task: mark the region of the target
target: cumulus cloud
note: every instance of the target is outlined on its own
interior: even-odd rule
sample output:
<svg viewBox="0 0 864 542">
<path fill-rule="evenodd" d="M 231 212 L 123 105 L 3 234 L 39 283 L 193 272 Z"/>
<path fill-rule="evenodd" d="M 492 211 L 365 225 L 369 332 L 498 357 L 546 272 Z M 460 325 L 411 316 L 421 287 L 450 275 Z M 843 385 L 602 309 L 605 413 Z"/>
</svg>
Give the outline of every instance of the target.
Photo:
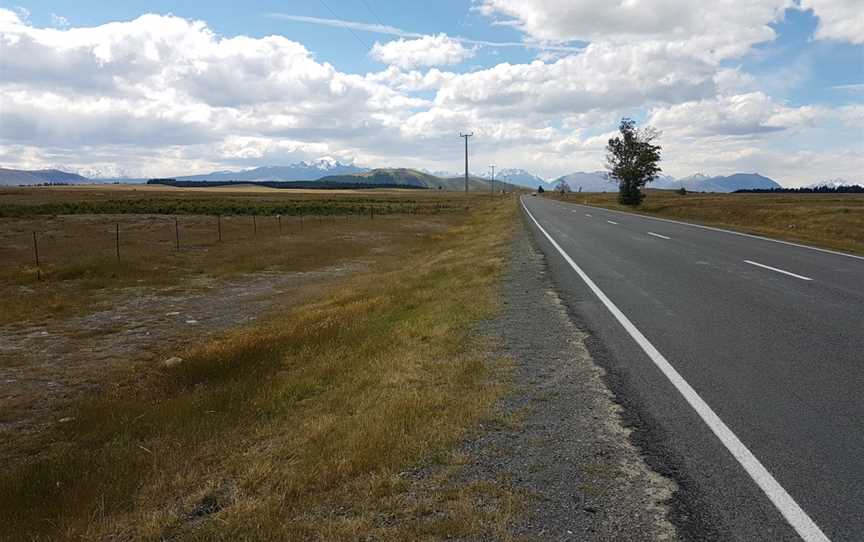
<svg viewBox="0 0 864 542">
<path fill-rule="evenodd" d="M 788 0 L 753 0 L 746 2 L 701 2 L 689 0 L 648 0 L 636 2 L 612 2 L 604 0 L 483 0 L 479 11 L 491 17 L 499 17 L 499 24 L 507 24 L 518 28 L 534 39 L 541 41 L 588 41 L 641 42 L 655 40 L 686 45 L 696 54 L 717 59 L 739 56 L 747 51 L 752 44 L 773 39 L 775 33 L 768 24 L 782 18 L 783 10 L 793 4 Z"/>
<path fill-rule="evenodd" d="M 652 111 L 649 122 L 665 132 L 689 135 L 711 136 L 711 135 L 752 137 L 769 132 L 773 132 L 803 127 L 825 114 L 821 108 L 810 106 L 792 108 L 779 104 L 761 91 L 678 104 L 665 108 L 659 108 Z"/>
<path fill-rule="evenodd" d="M 0 9 L 0 124 L 0 145 L 36 145 L 57 152 L 75 145 L 137 146 L 142 153 L 154 154 L 173 146 L 211 145 L 208 150 L 218 153 L 226 148 L 215 143 L 237 134 L 290 139 L 302 137 L 311 142 L 359 139 L 396 125 L 415 108 L 428 103 L 363 76 L 341 73 L 328 63 L 318 62 L 304 46 L 281 36 L 224 38 L 216 35 L 205 23 L 176 17 L 147 14 L 130 21 L 110 23 L 94 27 L 61 29 L 34 27 L 15 12 Z"/>
<path fill-rule="evenodd" d="M 475 50 L 464 46 L 461 42 L 449 37 L 442 33 L 437 35 L 424 36 L 418 39 L 407 39 L 401 38 L 383 44 L 376 42 L 370 52 L 371 57 L 383 63 L 408 69 L 425 66 L 456 65 L 474 56 Z"/>
<path fill-rule="evenodd" d="M 69 20 L 65 16 L 55 14 L 54 12 L 50 14 L 52 25 L 55 27 L 62 28 L 66 28 L 70 26 Z"/>
<path fill-rule="evenodd" d="M 434 67 L 424 73 L 417 70 L 404 71 L 394 66 L 390 66 L 385 70 L 367 74 L 366 79 L 374 82 L 381 83 L 401 91 L 412 91 L 435 90 L 439 89 L 443 84 L 457 76 L 454 72 L 443 72 Z"/>
<path fill-rule="evenodd" d="M 444 82 L 435 100 L 436 105 L 453 109 L 475 108 L 485 117 L 504 118 L 517 117 L 547 121 L 551 119 L 594 110 L 616 110 L 636 108 L 652 103 L 675 103 L 713 96 L 716 92 L 715 67 L 674 45 L 653 42 L 616 47 L 607 43 L 591 44 L 581 52 L 550 63 L 535 61 L 529 64 L 513 64 L 503 63 L 488 69 L 460 75 Z"/>
<path fill-rule="evenodd" d="M 778 17 L 772 3 L 759 1 L 732 9 L 715 2 L 706 8 L 668 1 L 652 4 L 660 14 L 675 10 L 673 23 L 647 13 L 641 22 L 622 17 L 616 10 L 643 8 L 597 4 L 597 16 L 587 22 L 577 16 L 582 8 L 562 1 L 558 14 L 533 1 L 486 0 L 481 9 L 525 30 L 527 40 L 586 40 L 591 42 L 524 64 L 503 63 L 463 74 L 432 67 L 457 64 L 475 53 L 470 42 L 444 36 L 412 36 L 378 45 L 372 52 L 389 66 L 368 74 L 348 74 L 317 58 L 303 45 L 284 36 L 219 36 L 203 21 L 154 14 L 85 28 L 38 28 L 13 10 L 0 11 L 0 165 L 26 167 L 69 164 L 88 170 L 122 170 L 132 175 L 155 176 L 293 161 L 327 155 L 366 164 L 458 170 L 461 164 L 460 130 L 474 130 L 473 151 L 480 161 L 526 168 L 546 176 L 602 168 L 605 143 L 621 116 L 649 114 L 649 121 L 663 129 L 668 171 L 677 174 L 746 166 L 791 181 L 811 174 L 816 164 L 838 164 L 826 177 L 844 176 L 844 168 L 861 170 L 861 107 L 789 106 L 770 97 L 749 74 L 720 62 L 773 35 L 766 25 Z M 790 150 L 772 166 L 777 140 Z M 733 26 L 739 44 L 721 34 Z M 716 29 L 704 21 L 711 8 Z"/>
<path fill-rule="evenodd" d="M 801 9 L 811 9 L 820 20 L 815 35 L 819 39 L 846 41 L 857 44 L 864 44 L 864 8 L 859 0 L 801 0 Z"/>
</svg>

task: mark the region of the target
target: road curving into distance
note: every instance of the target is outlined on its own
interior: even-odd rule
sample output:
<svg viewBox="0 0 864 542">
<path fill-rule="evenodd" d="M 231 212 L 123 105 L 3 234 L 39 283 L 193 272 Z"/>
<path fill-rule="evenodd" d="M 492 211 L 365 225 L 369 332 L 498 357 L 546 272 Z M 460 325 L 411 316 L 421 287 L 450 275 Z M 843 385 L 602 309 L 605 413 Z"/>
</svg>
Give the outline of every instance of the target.
<svg viewBox="0 0 864 542">
<path fill-rule="evenodd" d="M 694 536 L 728 540 L 864 540 L 864 258 L 700 226 L 532 197 L 522 197 L 523 212 L 545 257 L 559 294 L 577 319 L 598 339 L 599 356 L 619 400 L 633 413 L 634 436 L 657 467 L 678 479 L 681 489 L 677 520 Z"/>
</svg>

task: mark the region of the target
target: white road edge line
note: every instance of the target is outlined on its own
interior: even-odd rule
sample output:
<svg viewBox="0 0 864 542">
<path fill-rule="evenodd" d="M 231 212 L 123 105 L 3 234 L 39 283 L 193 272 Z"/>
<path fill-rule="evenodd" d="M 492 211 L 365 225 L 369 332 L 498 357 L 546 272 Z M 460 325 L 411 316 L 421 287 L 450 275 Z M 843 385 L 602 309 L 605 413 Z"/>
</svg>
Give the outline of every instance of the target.
<svg viewBox="0 0 864 542">
<path fill-rule="evenodd" d="M 667 360 L 640 331 L 573 260 L 541 225 L 528 209 L 522 200 L 522 207 L 540 231 L 554 247 L 654 363 L 662 372 L 762 490 L 792 527 L 805 542 L 830 542 L 830 540 L 761 463 Z"/>
<path fill-rule="evenodd" d="M 670 240 L 671 238 L 667 236 L 659 234 L 652 232 L 647 232 L 647 234 L 652 236 L 667 240 Z"/>
<path fill-rule="evenodd" d="M 786 241 L 763 236 L 703 225 L 651 216 L 637 213 L 631 213 L 610 209 L 600 208 L 606 211 L 653 220 L 683 225 L 713 231 L 768 241 L 830 254 L 852 258 L 860 260 L 864 260 L 864 256 L 828 249 L 821 248 L 789 241 Z M 590 208 L 598 208 L 594 206 L 576 203 L 572 204 Z"/>
<path fill-rule="evenodd" d="M 804 276 L 800 275 L 787 271 L 773 267 L 753 261 L 749 260 L 744 260 L 745 263 L 780 273 L 797 278 L 803 280 L 807 281 L 811 281 L 814 279 Z"/>
<path fill-rule="evenodd" d="M 586 213 L 585 212 L 585 216 L 588 217 L 593 217 L 593 215 Z"/>
<path fill-rule="evenodd" d="M 618 223 L 610 220 L 606 220 L 607 223 L 615 225 L 618 225 Z"/>
</svg>

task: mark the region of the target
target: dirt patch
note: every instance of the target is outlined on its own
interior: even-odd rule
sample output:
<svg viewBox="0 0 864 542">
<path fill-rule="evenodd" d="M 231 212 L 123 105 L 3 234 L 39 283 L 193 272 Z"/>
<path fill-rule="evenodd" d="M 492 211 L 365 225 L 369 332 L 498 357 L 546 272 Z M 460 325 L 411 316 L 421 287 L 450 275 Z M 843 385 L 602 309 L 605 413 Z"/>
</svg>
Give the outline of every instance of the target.
<svg viewBox="0 0 864 542">
<path fill-rule="evenodd" d="M 117 375 L 144 364 L 159 362 L 169 358 L 192 338 L 198 340 L 231 328 L 248 324 L 266 312 L 290 307 L 303 302 L 334 278 L 362 270 L 363 264 L 353 263 L 305 272 L 265 272 L 246 275 L 222 284 L 205 276 L 191 280 L 183 287 L 166 290 L 144 287 L 105 291 L 105 309 L 74 317 L 39 323 L 7 325 L 0 328 L 0 441 L 17 443 L 14 448 L 0 447 L 0 460 L 6 460 L 35 443 L 34 437 L 47 426 L 68 421 L 65 409 L 74 398 L 93 392 Z"/>
</svg>

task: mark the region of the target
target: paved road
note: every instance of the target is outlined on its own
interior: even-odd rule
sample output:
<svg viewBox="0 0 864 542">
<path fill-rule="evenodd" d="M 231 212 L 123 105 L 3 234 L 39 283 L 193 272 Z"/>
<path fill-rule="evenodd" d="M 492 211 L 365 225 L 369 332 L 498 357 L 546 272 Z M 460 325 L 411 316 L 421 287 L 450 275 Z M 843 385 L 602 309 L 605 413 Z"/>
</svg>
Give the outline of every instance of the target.
<svg viewBox="0 0 864 542">
<path fill-rule="evenodd" d="M 635 430 L 634 434 L 656 467 L 678 479 L 681 489 L 675 508 L 676 520 L 689 538 L 727 540 L 825 540 L 864 540 L 864 259 L 645 217 L 525 196 L 523 210 L 571 315 L 595 334 L 594 348 Z M 685 384 L 674 383 L 661 364 L 666 361 Z M 621 315 L 630 322 L 647 347 L 622 325 Z M 704 410 L 714 414 L 730 435 L 718 430 Z M 594 285 L 593 290 L 574 268 L 575 264 Z M 598 290 L 608 297 L 606 304 L 598 296 Z M 610 304 L 621 311 L 616 318 Z"/>
</svg>

